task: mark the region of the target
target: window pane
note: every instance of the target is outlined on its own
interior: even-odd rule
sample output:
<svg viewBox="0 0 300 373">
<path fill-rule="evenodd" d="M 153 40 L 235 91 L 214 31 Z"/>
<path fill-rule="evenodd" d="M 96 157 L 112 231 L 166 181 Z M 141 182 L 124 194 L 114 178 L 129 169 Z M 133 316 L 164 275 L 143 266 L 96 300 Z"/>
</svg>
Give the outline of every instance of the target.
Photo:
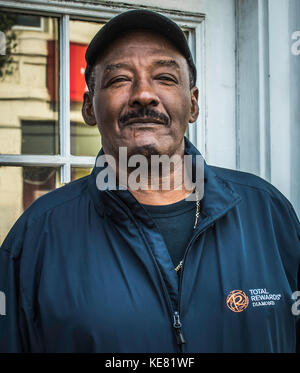
<svg viewBox="0 0 300 373">
<path fill-rule="evenodd" d="M 41 26 L 41 19 L 42 17 L 34 15 L 22 14 L 17 14 L 16 16 L 16 20 L 15 25 L 19 26 L 32 27 L 40 28 Z"/>
<path fill-rule="evenodd" d="M 0 246 L 10 229 L 25 209 L 29 207 L 32 202 L 44 194 L 60 186 L 59 175 L 59 168 L 47 167 L 37 167 L 33 166 L 27 167 L 12 167 L 2 166 L 0 169 L 0 231 Z"/>
<path fill-rule="evenodd" d="M 71 20 L 70 23 L 70 107 L 71 111 L 70 115 L 71 119 L 71 154 L 79 156 L 96 156 L 101 147 L 101 141 L 99 132 L 97 126 L 89 126 L 84 123 L 81 112 L 83 99 L 83 95 L 86 89 L 86 85 L 84 75 L 86 65 L 85 58 L 85 52 L 89 43 L 98 30 L 104 25 L 99 23 L 85 21 Z"/>
<path fill-rule="evenodd" d="M 0 154 L 58 154 L 59 150 L 58 107 L 58 71 L 59 67 L 58 44 L 58 19 L 50 17 L 40 17 L 16 14 L 9 12 L 0 12 L 0 30 L 5 33 L 6 41 L 5 55 L 0 55 Z M 34 19 L 42 21 L 40 29 L 14 28 L 22 20 L 30 21 L 32 26 Z"/>
<path fill-rule="evenodd" d="M 97 126 L 93 127 L 89 126 L 83 122 L 71 122 L 71 154 L 79 156 L 96 156 L 98 153 L 101 147 L 100 134 Z"/>
<path fill-rule="evenodd" d="M 73 181 L 80 178 L 84 177 L 88 175 L 92 172 L 92 168 L 88 168 L 72 167 L 71 170 L 71 181 Z"/>
</svg>

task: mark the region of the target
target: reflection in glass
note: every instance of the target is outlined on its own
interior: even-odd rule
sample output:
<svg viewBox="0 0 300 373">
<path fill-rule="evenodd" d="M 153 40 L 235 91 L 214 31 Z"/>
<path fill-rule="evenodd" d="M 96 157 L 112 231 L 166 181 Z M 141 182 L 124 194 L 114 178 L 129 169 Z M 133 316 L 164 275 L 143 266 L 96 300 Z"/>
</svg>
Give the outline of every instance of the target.
<svg viewBox="0 0 300 373">
<path fill-rule="evenodd" d="M 83 177 L 87 176 L 92 172 L 92 168 L 88 168 L 72 167 L 71 170 L 71 181 L 73 181 Z"/>
<path fill-rule="evenodd" d="M 91 127 L 81 122 L 71 122 L 71 148 L 72 154 L 79 156 L 96 156 L 99 151 L 101 147 L 100 134 L 97 127 Z"/>
<path fill-rule="evenodd" d="M 0 246 L 8 232 L 19 217 L 23 212 L 26 209 L 39 197 L 52 190 L 60 186 L 59 168 L 47 167 L 37 167 L 35 166 L 13 167 L 4 166 L 0 168 L 0 196 L 5 197 L 0 199 Z"/>
<path fill-rule="evenodd" d="M 36 16 L 6 12 L 0 12 L 0 29 L 6 36 L 5 55 L 0 55 L 0 154 L 58 154 L 59 149 L 58 110 L 58 24 L 57 18 Z"/>
<path fill-rule="evenodd" d="M 85 52 L 89 43 L 98 30 L 103 26 L 103 24 L 85 21 L 71 20 L 70 23 L 70 105 L 71 111 L 70 115 L 71 119 L 71 154 L 79 156 L 96 156 L 101 147 L 101 141 L 99 132 L 97 126 L 89 126 L 84 123 L 81 112 L 84 92 L 87 90 L 84 75 L 86 65 L 85 58 Z"/>
<path fill-rule="evenodd" d="M 25 120 L 21 120 L 22 138 L 22 154 L 35 154 L 52 155 L 58 153 L 58 139 L 57 126 L 55 121 L 39 121 L 37 125 L 35 121 Z"/>
</svg>

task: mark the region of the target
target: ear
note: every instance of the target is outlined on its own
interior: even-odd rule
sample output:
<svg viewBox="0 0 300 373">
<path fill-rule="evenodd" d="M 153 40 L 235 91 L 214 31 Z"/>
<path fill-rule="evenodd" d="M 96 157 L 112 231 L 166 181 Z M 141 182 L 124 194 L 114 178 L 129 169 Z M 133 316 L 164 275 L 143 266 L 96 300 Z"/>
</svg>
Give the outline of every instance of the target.
<svg viewBox="0 0 300 373">
<path fill-rule="evenodd" d="M 93 126 L 97 124 L 94 112 L 93 105 L 92 95 L 89 91 L 84 93 L 84 100 L 82 108 L 82 115 L 87 125 Z"/>
<path fill-rule="evenodd" d="M 199 91 L 197 87 L 193 87 L 191 90 L 191 110 L 190 114 L 189 123 L 192 123 L 196 121 L 198 117 L 199 113 L 199 109 L 198 100 Z"/>
</svg>

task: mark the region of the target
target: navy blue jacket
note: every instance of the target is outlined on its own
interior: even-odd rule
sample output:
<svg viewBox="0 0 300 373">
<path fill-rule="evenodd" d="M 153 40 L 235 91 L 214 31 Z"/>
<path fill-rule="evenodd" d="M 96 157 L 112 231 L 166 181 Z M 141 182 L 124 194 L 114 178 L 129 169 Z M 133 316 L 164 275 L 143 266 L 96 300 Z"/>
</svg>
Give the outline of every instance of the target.
<svg viewBox="0 0 300 373">
<path fill-rule="evenodd" d="M 40 198 L 27 209 L 9 233 L 0 250 L 0 290 L 6 294 L 6 315 L 0 315 L 0 351 L 21 352 L 256 352 L 295 352 L 297 316 L 292 313 L 293 294 L 297 289 L 297 277 L 300 259 L 299 222 L 290 203 L 277 189 L 259 177 L 246 173 L 205 165 L 205 190 L 201 205 L 203 215 L 192 235 L 186 253 L 182 274 L 179 281 L 163 239 L 150 215 L 128 190 L 99 191 L 96 186 L 97 168 L 88 176 L 71 183 Z M 186 154 L 201 154 L 190 142 L 186 139 Z"/>
</svg>

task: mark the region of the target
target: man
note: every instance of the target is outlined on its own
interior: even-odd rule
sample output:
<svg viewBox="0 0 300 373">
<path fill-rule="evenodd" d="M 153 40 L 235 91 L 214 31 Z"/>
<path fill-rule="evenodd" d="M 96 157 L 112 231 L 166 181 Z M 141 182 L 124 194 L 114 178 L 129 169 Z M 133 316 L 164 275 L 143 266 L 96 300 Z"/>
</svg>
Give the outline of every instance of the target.
<svg viewBox="0 0 300 373">
<path fill-rule="evenodd" d="M 204 165 L 204 194 L 199 194 L 196 180 L 196 201 L 188 198 L 194 194 L 195 183 L 186 184 L 181 169 L 186 155 L 192 157 L 192 171 L 187 178 L 191 181 L 197 179 L 197 157 L 201 154 L 184 136 L 188 123 L 196 120 L 198 112 L 195 66 L 183 34 L 177 25 L 159 14 L 147 11 L 131 11 L 117 16 L 98 32 L 88 47 L 86 77 L 89 92 L 84 94 L 83 115 L 88 125 L 98 125 L 103 145 L 91 175 L 71 183 L 42 197 L 27 210 L 13 227 L 0 250 L 0 289 L 6 294 L 6 315 L 0 317 L 0 350 L 16 352 L 290 352 L 296 351 L 296 333 L 297 309 L 293 295 L 298 287 L 297 278 L 300 260 L 299 223 L 292 207 L 285 197 L 271 185 L 260 178 L 246 173 Z M 128 163 L 130 157 L 139 156 L 147 160 L 147 173 L 138 175 L 143 188 L 135 188 L 130 180 L 137 165 L 120 167 L 124 160 L 120 154 L 125 149 Z M 152 169 L 153 155 L 178 156 L 167 174 Z M 108 167 L 103 156 L 113 171 L 105 176 L 115 176 L 119 182 L 116 188 L 105 188 L 104 174 Z M 163 189 L 164 177 L 169 177 L 171 188 Z M 153 181 L 159 188 L 150 188 Z"/>
</svg>

